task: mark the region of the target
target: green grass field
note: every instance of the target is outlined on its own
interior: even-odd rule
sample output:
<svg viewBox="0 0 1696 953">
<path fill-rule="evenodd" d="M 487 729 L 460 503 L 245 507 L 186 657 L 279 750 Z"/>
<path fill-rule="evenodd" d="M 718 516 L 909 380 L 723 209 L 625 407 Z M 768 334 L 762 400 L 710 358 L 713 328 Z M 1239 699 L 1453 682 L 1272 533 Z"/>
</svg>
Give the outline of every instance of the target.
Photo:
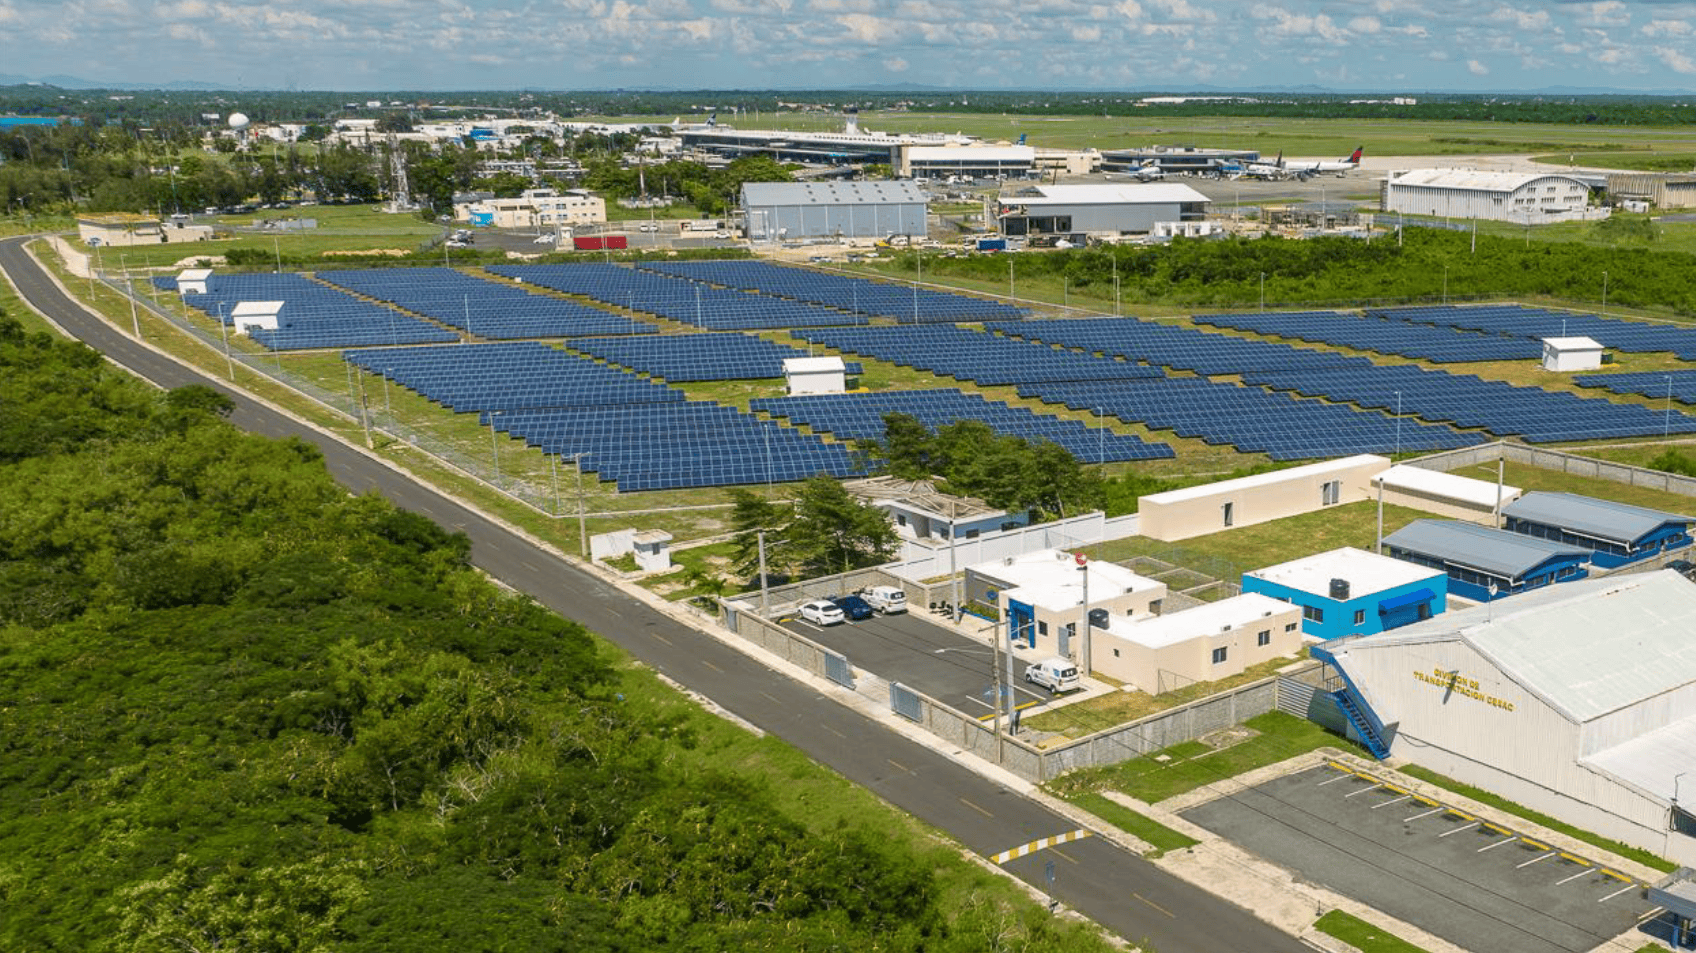
<svg viewBox="0 0 1696 953">
<path fill-rule="evenodd" d="M 1323 915 L 1313 924 L 1314 928 L 1346 943 L 1362 953 L 1427 953 L 1424 949 L 1406 941 L 1397 936 L 1341 910 L 1332 910 Z"/>
<path fill-rule="evenodd" d="M 1100 794 L 1091 792 L 1069 798 L 1070 802 L 1151 845 L 1155 850 L 1148 856 L 1156 858 L 1168 851 L 1185 849 L 1197 845 L 1199 841 L 1128 808 Z"/>
</svg>

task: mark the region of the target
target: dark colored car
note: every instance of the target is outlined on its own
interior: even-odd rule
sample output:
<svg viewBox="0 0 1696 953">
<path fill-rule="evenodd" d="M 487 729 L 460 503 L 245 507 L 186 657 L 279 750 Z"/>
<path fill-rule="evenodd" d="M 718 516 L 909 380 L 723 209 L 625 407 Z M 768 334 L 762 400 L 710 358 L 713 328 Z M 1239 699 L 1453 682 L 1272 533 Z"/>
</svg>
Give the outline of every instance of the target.
<svg viewBox="0 0 1696 953">
<path fill-rule="evenodd" d="M 1665 568 L 1671 569 L 1678 572 L 1688 578 L 1696 578 L 1696 563 L 1683 559 L 1679 559 L 1668 562 Z"/>
<path fill-rule="evenodd" d="M 849 621 L 858 621 L 871 617 L 874 613 L 873 607 L 863 599 L 855 595 L 847 595 L 830 600 L 840 609 Z"/>
</svg>

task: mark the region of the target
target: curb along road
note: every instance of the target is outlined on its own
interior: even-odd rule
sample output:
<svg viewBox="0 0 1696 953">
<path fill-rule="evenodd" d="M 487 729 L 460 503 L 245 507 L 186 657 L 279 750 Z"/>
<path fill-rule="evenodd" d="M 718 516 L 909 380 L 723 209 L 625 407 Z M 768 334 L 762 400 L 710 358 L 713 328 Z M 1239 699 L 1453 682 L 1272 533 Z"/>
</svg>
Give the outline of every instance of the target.
<svg viewBox="0 0 1696 953">
<path fill-rule="evenodd" d="M 296 437 L 318 446 L 332 475 L 353 493 L 377 491 L 398 505 L 469 535 L 473 562 L 491 576 L 599 634 L 675 682 L 701 694 L 926 823 L 946 831 L 968 849 L 984 856 L 1076 829 L 1076 823 L 790 679 L 628 595 L 486 515 L 421 484 L 375 457 L 122 334 L 69 297 L 24 249 L 25 239 L 0 240 L 0 264 L 26 302 L 71 334 L 141 378 L 167 388 L 196 383 L 214 387 L 236 401 L 232 424 L 273 438 Z M 1309 947 L 1237 906 L 1169 874 L 1105 838 L 1091 837 L 1066 846 L 1068 863 L 1050 888 L 1040 859 L 1009 864 L 1009 872 L 1121 936 L 1158 953 L 1306 953 Z"/>
</svg>

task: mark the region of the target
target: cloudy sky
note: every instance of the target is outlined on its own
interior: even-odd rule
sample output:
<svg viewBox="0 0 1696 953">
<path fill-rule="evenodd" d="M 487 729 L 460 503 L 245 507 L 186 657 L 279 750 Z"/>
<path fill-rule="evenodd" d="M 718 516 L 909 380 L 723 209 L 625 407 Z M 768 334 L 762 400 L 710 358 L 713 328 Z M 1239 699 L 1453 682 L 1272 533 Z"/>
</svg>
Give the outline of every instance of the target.
<svg viewBox="0 0 1696 953">
<path fill-rule="evenodd" d="M 1606 0 L 1535 3 L 1493 0 L 1226 0 L 440 0 L 0 0 L 0 73 L 29 76 L 67 75 L 105 82 L 193 80 L 247 87 L 321 89 L 597 88 L 647 86 L 698 88 L 810 88 L 871 84 L 918 84 L 967 88 L 1165 88 L 1201 84 L 1229 87 L 1304 84 L 1390 91 L 1527 89 L 1561 85 L 1696 90 L 1696 0 Z"/>
</svg>

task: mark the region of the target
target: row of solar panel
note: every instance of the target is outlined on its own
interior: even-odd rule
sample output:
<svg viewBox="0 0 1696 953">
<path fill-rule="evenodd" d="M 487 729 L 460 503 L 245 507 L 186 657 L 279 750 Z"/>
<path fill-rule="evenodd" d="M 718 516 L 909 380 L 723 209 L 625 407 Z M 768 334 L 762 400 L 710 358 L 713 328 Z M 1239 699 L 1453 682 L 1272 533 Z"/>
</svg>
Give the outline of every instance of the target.
<svg viewBox="0 0 1696 953">
<path fill-rule="evenodd" d="M 1480 306 L 1429 306 L 1389 309 L 1368 309 L 1368 314 L 1404 321 L 1463 328 L 1534 339 L 1561 336 L 1587 336 L 1614 350 L 1633 352 L 1672 352 L 1682 360 L 1696 360 L 1696 329 L 1692 328 L 1600 317 L 1592 314 L 1564 312 L 1508 305 L 1484 305 Z"/>
<path fill-rule="evenodd" d="M 545 294 L 535 294 L 514 285 L 473 277 L 447 267 L 408 269 L 378 269 L 325 272 L 320 278 L 332 285 L 398 305 L 408 310 L 488 339 L 508 339 L 589 335 L 653 333 L 657 327 L 619 314 Z"/>
<path fill-rule="evenodd" d="M 1366 317 L 1334 312 L 1266 313 L 1199 315 L 1193 319 L 1199 324 L 1250 331 L 1274 336 L 1388 354 L 1438 363 L 1453 363 L 1537 359 L 1541 354 L 1541 343 L 1529 339 L 1485 334 L 1375 317 Z"/>
<path fill-rule="evenodd" d="M 848 439 L 883 441 L 885 432 L 884 415 L 894 412 L 909 414 L 933 430 L 964 420 L 980 420 L 998 433 L 1055 443 L 1086 463 L 1170 458 L 1175 455 L 1168 444 L 1146 442 L 1137 437 L 1085 426 L 1082 422 L 1038 415 L 1023 407 L 1014 407 L 951 389 L 754 399 L 749 409 L 771 413 Z"/>
<path fill-rule="evenodd" d="M 1663 398 L 1689 404 L 1696 404 L 1696 370 L 1671 370 L 1662 372 L 1657 371 L 1590 375 L 1575 375 L 1571 380 L 1579 386 L 1602 389 L 1615 393 L 1638 395 L 1651 398 Z"/>
<path fill-rule="evenodd" d="M 209 279 L 208 293 L 184 295 L 184 303 L 232 327 L 235 307 L 242 302 L 283 301 L 276 329 L 254 328 L 249 333 L 253 340 L 272 350 L 291 350 L 329 347 L 442 343 L 459 340 L 454 332 L 326 286 L 298 274 L 215 274 Z M 171 290 L 175 289 L 175 279 L 168 279 Z"/>
<path fill-rule="evenodd" d="M 1025 314 L 1021 309 L 1001 302 L 965 295 L 838 275 L 756 261 L 651 262 L 640 266 L 645 270 L 808 302 L 842 310 L 920 323 L 1018 319 Z"/>
<path fill-rule="evenodd" d="M 615 306 L 713 330 L 736 330 L 865 324 L 867 316 L 781 299 L 718 288 L 650 272 L 604 264 L 573 264 L 567 265 L 492 266 L 490 272 L 565 293 L 579 295 Z"/>
<path fill-rule="evenodd" d="M 809 356 L 802 350 L 746 334 L 731 332 L 648 336 L 624 338 L 579 338 L 568 343 L 571 349 L 672 382 L 690 382 L 777 378 L 784 375 L 783 361 Z M 848 363 L 846 370 L 852 376 L 864 372 L 859 363 Z"/>
<path fill-rule="evenodd" d="M 1027 342 L 952 326 L 924 325 L 868 328 L 806 329 L 795 332 L 798 337 L 830 347 L 988 386 L 1005 385 L 1031 381 L 1060 380 L 1130 379 L 1161 376 L 1160 369 L 1068 351 L 1034 346 Z"/>
</svg>

